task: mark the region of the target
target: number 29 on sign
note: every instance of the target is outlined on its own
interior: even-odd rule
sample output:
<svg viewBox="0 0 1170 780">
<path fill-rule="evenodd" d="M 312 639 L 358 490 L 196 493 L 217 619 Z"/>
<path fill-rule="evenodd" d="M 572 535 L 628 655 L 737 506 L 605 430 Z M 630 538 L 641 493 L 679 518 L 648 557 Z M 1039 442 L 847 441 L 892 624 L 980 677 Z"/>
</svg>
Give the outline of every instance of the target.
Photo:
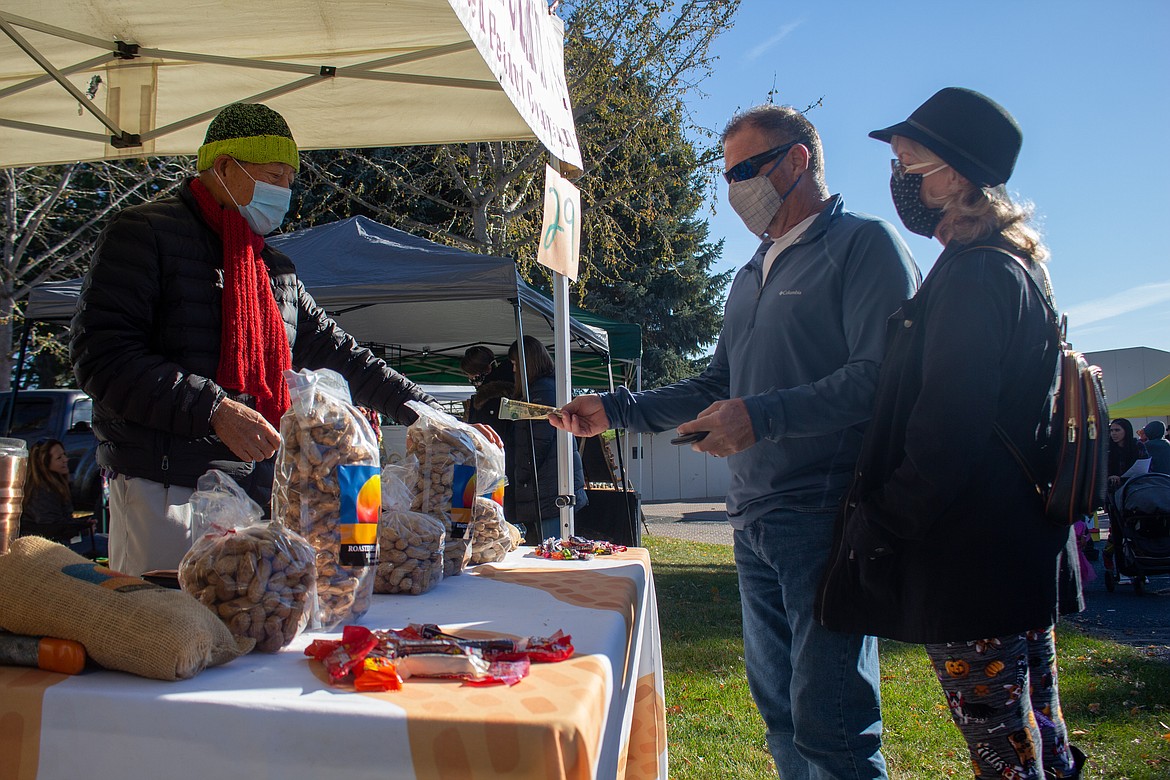
<svg viewBox="0 0 1170 780">
<path fill-rule="evenodd" d="M 543 225 L 537 257 L 539 263 L 575 280 L 578 272 L 580 237 L 580 194 L 578 188 L 550 167 L 546 165 L 546 177 Z"/>
</svg>

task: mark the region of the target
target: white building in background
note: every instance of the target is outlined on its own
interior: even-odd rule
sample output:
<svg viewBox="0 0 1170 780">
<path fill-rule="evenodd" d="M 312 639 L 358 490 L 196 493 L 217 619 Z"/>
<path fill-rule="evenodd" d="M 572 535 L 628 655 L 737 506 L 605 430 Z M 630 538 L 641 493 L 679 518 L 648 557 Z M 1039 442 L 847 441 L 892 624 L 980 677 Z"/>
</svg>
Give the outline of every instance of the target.
<svg viewBox="0 0 1170 780">
<path fill-rule="evenodd" d="M 1102 370 L 1107 401 L 1112 402 L 1120 401 L 1151 386 L 1170 374 L 1170 352 L 1147 347 L 1126 348 L 1086 353 L 1086 358 L 1090 364 L 1098 365 Z M 1165 422 L 1169 417 L 1156 418 L 1129 418 L 1136 430 L 1152 419 L 1161 419 Z"/>
</svg>

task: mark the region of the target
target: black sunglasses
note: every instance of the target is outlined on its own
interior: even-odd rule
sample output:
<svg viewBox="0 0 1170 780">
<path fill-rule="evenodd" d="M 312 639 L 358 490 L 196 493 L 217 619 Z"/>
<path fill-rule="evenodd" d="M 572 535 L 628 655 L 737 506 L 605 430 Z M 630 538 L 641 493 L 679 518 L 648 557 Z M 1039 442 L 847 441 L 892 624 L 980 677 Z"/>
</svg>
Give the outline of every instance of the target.
<svg viewBox="0 0 1170 780">
<path fill-rule="evenodd" d="M 763 165 L 786 154 L 791 148 L 801 142 L 797 140 L 750 157 L 734 165 L 723 174 L 728 183 L 749 180 L 758 175 L 760 170 Z"/>
</svg>

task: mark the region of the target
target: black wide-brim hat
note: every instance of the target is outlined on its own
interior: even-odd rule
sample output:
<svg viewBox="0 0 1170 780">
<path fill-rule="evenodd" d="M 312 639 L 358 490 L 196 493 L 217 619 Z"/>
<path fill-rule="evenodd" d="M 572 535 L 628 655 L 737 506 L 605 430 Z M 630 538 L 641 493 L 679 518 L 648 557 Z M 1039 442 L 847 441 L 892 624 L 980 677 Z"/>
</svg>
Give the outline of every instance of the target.
<svg viewBox="0 0 1170 780">
<path fill-rule="evenodd" d="M 869 133 L 870 137 L 887 142 L 895 135 L 905 137 L 920 143 L 973 183 L 980 186 L 995 186 L 1005 183 L 1011 176 L 1022 142 L 1022 130 L 1008 111 L 988 97 L 969 89 L 949 87 L 939 91 L 914 111 L 906 121 Z"/>
</svg>

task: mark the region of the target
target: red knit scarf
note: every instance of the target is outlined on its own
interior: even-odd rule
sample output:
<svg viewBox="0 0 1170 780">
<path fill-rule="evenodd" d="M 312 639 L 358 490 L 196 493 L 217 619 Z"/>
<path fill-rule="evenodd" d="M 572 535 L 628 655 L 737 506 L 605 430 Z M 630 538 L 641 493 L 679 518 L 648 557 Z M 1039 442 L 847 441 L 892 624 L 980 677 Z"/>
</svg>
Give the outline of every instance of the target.
<svg viewBox="0 0 1170 780">
<path fill-rule="evenodd" d="M 220 356 L 216 380 L 224 388 L 246 393 L 256 399 L 257 410 L 278 429 L 280 417 L 290 404 L 289 392 L 282 371 L 291 368 L 291 354 L 284 323 L 275 300 L 268 271 L 260 253 L 265 245 L 263 238 L 254 233 L 236 209 L 221 207 L 203 183 L 195 178 L 190 186 L 205 220 L 220 237 L 223 248 L 224 285 L 222 300 L 222 322 Z"/>
</svg>

